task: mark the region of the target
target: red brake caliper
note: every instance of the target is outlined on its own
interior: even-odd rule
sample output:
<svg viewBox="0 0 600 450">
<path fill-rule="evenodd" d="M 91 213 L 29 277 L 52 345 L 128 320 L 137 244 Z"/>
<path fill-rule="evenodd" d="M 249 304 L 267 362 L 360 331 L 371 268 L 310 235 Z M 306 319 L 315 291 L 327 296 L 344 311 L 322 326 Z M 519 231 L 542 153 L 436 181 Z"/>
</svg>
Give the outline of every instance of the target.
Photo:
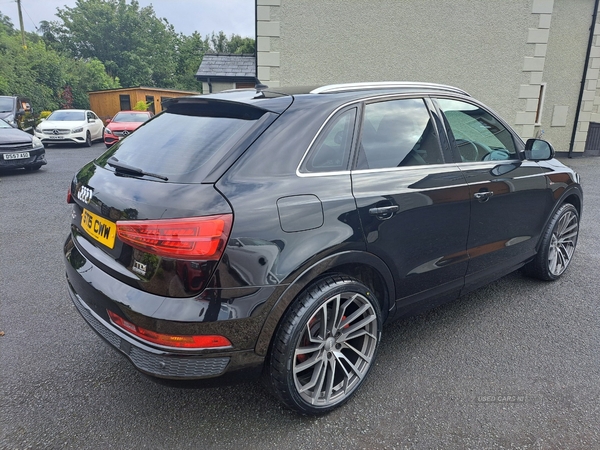
<svg viewBox="0 0 600 450">
<path fill-rule="evenodd" d="M 297 354 L 297 359 L 298 363 L 302 363 L 308 359 L 308 356 L 305 354 L 299 354 L 298 356 Z M 307 346 L 311 343 L 310 342 L 308 336 L 305 336 L 302 341 L 301 344 L 302 347 Z M 309 323 L 309 327 L 312 328 L 317 319 L 313 317 Z M 345 320 L 347 316 L 343 315 L 342 320 L 343 321 Z M 350 324 L 346 324 L 343 328 L 348 328 Z"/>
</svg>

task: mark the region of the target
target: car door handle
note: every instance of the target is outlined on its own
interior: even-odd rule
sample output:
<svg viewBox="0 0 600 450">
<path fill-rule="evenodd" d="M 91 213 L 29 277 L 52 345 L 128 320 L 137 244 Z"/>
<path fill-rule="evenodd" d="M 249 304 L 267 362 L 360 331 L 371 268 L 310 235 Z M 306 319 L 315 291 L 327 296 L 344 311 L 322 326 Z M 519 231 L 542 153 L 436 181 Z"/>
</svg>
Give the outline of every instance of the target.
<svg viewBox="0 0 600 450">
<path fill-rule="evenodd" d="M 474 196 L 477 200 L 481 202 L 485 202 L 489 200 L 493 195 L 493 191 L 487 191 L 483 192 L 479 192 L 474 194 Z"/>
<path fill-rule="evenodd" d="M 398 210 L 400 206 L 396 205 L 391 205 L 389 206 L 371 208 L 369 209 L 369 213 L 370 215 L 379 216 L 387 216 L 381 218 L 390 218 L 394 212 Z"/>
</svg>

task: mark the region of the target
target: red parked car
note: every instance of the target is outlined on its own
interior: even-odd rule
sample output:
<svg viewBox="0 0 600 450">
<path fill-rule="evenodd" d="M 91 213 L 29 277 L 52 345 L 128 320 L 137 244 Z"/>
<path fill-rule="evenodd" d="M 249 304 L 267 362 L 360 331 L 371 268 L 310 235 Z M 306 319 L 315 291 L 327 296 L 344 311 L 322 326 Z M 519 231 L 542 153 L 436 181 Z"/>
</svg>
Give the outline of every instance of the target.
<svg viewBox="0 0 600 450">
<path fill-rule="evenodd" d="M 107 147 L 111 147 L 115 143 L 124 137 L 129 135 L 146 121 L 152 117 L 153 113 L 149 111 L 119 111 L 113 118 L 108 120 L 104 133 L 104 142 Z"/>
</svg>

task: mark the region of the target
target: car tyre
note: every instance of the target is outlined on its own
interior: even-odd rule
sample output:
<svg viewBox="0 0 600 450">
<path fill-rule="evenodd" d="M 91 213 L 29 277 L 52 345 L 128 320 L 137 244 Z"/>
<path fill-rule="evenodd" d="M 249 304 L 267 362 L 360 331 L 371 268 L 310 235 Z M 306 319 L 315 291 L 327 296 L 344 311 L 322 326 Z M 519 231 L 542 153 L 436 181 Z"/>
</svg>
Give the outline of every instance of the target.
<svg viewBox="0 0 600 450">
<path fill-rule="evenodd" d="M 91 147 L 92 146 L 92 142 L 91 135 L 89 131 L 87 131 L 86 134 L 86 140 L 84 145 L 87 147 Z"/>
<path fill-rule="evenodd" d="M 579 228 L 579 214 L 577 210 L 573 205 L 566 203 L 561 206 L 553 215 L 542 237 L 540 248 L 534 260 L 529 263 L 524 267 L 524 272 L 528 275 L 543 280 L 550 281 L 558 279 L 564 272 L 567 268 L 572 259 L 576 247 Z"/>
<path fill-rule="evenodd" d="M 320 280 L 299 295 L 284 315 L 276 332 L 268 361 L 268 379 L 275 394 L 286 406 L 302 414 L 315 415 L 327 413 L 348 401 L 363 382 L 374 362 L 380 340 L 382 323 L 380 306 L 372 291 L 359 281 L 345 276 L 335 275 Z"/>
</svg>

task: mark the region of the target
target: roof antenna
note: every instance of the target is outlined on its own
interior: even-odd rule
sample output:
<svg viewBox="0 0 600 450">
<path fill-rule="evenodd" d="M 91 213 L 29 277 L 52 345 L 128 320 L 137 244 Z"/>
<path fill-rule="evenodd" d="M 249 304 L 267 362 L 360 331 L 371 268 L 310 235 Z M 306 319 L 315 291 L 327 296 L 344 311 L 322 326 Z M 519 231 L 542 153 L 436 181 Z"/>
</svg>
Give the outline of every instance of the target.
<svg viewBox="0 0 600 450">
<path fill-rule="evenodd" d="M 257 91 L 257 93 L 261 93 L 264 90 L 268 89 L 268 86 L 262 83 L 258 80 L 255 86 L 255 88 Z"/>
</svg>

